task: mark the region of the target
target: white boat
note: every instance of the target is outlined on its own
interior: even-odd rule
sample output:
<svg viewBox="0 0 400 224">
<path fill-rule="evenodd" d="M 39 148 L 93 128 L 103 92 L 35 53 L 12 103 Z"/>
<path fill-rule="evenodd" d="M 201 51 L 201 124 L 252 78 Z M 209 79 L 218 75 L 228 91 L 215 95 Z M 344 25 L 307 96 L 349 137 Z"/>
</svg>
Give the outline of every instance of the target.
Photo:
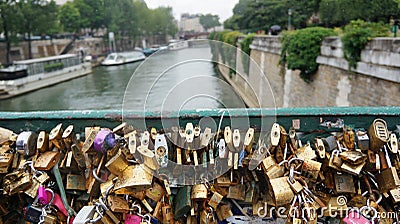
<svg viewBox="0 0 400 224">
<path fill-rule="evenodd" d="M 83 62 L 80 56 L 76 54 L 66 54 L 62 55 L 28 60 L 15 61 L 10 68 L 0 69 L 0 99 L 4 99 L 53 85 L 82 76 L 86 75 L 92 72 L 91 62 Z"/>
<path fill-rule="evenodd" d="M 115 65 L 120 65 L 124 64 L 129 63 L 140 61 L 145 59 L 147 57 L 141 52 L 137 51 L 133 51 L 131 52 L 112 53 L 107 56 L 107 57 L 101 64 L 106 66 Z"/>
<path fill-rule="evenodd" d="M 188 41 L 184 40 L 172 40 L 170 41 L 168 46 L 169 50 L 178 50 L 182 49 L 190 47 L 189 46 L 189 45 Z"/>
</svg>

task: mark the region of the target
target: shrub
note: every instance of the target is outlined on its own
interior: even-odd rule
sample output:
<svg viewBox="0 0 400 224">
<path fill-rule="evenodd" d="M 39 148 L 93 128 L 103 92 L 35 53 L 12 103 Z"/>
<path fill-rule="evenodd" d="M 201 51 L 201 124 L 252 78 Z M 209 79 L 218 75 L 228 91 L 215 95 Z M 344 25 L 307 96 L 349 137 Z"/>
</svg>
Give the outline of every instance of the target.
<svg viewBox="0 0 400 224">
<path fill-rule="evenodd" d="M 285 33 L 282 39 L 282 50 L 281 55 L 280 64 L 286 63 L 288 68 L 293 70 L 297 69 L 300 70 L 300 76 L 307 82 L 311 81 L 311 76 L 317 71 L 318 67 L 316 60 L 320 53 L 320 47 L 322 42 L 325 37 L 335 35 L 334 31 L 332 29 L 319 27 L 312 27 Z"/>
<path fill-rule="evenodd" d="M 250 53 L 251 49 L 250 50 L 250 45 L 253 41 L 255 34 L 247 34 L 240 43 L 241 47 L 241 50 L 247 54 L 242 54 L 242 62 L 245 74 L 249 74 Z"/>
<path fill-rule="evenodd" d="M 370 40 L 375 37 L 388 36 L 388 32 L 390 29 L 388 26 L 380 23 L 375 23 L 367 22 L 360 20 L 355 20 L 346 25 L 344 29 L 344 33 L 341 39 L 342 39 L 344 55 L 345 59 L 349 62 L 349 68 L 357 68 L 357 64 L 361 59 L 361 52 L 365 47 Z"/>
</svg>

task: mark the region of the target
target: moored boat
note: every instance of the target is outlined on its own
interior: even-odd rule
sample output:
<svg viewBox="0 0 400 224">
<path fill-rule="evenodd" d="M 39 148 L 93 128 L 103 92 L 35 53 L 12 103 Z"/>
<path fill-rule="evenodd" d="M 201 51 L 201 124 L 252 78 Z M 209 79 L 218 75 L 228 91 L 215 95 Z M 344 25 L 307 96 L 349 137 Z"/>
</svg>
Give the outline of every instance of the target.
<svg viewBox="0 0 400 224">
<path fill-rule="evenodd" d="M 101 64 L 106 66 L 115 65 L 120 65 L 128 63 L 131 63 L 143 60 L 146 58 L 144 54 L 142 52 L 138 51 L 134 51 L 130 52 L 110 53 L 107 57 Z"/>
<path fill-rule="evenodd" d="M 76 54 L 67 54 L 63 55 L 27 60 L 15 61 L 12 66 L 0 70 L 0 99 L 8 98 L 22 94 L 56 84 L 72 79 L 89 74 L 92 70 L 90 62 L 83 62 L 80 56 Z"/>
<path fill-rule="evenodd" d="M 169 50 L 178 50 L 182 49 L 190 47 L 189 46 L 188 41 L 184 40 L 171 40 L 168 46 Z"/>
</svg>

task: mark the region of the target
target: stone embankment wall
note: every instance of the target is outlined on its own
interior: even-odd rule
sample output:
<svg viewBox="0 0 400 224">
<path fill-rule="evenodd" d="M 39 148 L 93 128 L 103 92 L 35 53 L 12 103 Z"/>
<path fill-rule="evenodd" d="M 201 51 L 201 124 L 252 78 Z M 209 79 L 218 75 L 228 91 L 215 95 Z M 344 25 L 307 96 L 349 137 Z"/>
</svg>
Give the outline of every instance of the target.
<svg viewBox="0 0 400 224">
<path fill-rule="evenodd" d="M 72 41 L 72 39 L 54 39 L 52 40 L 36 40 L 31 42 L 32 50 L 32 54 L 33 58 L 38 58 L 42 57 L 53 56 L 61 54 L 68 46 Z M 83 48 L 86 53 L 95 56 L 101 55 L 105 53 L 105 49 L 104 42 L 102 38 L 87 38 L 79 40 L 75 40 L 72 44 L 71 48 L 68 48 L 68 53 L 77 53 L 80 48 Z M 29 55 L 28 46 L 28 41 L 23 41 L 11 46 L 11 61 L 28 59 Z M 0 62 L 5 65 L 6 62 L 6 43 L 2 42 L 0 44 Z"/>
<path fill-rule="evenodd" d="M 313 81 L 308 83 L 302 80 L 299 75 L 299 71 L 292 71 L 279 64 L 281 44 L 278 36 L 256 36 L 251 46 L 251 58 L 257 63 L 250 63 L 249 74 L 239 75 L 233 75 L 231 79 L 225 68 L 219 71 L 225 76 L 238 92 L 244 91 L 240 84 L 244 80 L 235 76 L 244 77 L 251 86 L 259 86 L 259 81 L 257 77 L 261 70 L 269 81 L 275 100 L 276 107 L 301 107 L 348 106 L 400 106 L 400 38 L 377 38 L 372 40 L 362 52 L 361 59 L 356 69 L 349 71 L 347 62 L 343 56 L 342 44 L 339 37 L 329 37 L 324 40 L 321 47 L 321 53 L 317 60 L 319 67 L 318 71 L 313 77 Z M 259 106 L 254 104 L 255 98 L 248 100 L 244 99 L 250 107 Z M 237 57 L 237 70 L 241 70 L 241 58 Z"/>
</svg>

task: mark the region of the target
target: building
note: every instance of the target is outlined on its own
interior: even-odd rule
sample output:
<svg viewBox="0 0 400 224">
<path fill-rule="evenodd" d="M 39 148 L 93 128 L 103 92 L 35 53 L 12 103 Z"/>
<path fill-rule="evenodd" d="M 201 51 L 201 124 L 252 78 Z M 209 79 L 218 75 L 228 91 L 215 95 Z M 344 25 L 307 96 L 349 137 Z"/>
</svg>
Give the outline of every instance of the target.
<svg viewBox="0 0 400 224">
<path fill-rule="evenodd" d="M 205 31 L 203 27 L 200 23 L 200 16 L 199 14 L 193 15 L 187 14 L 189 13 L 185 13 L 181 15 L 181 18 L 179 24 L 179 31 L 184 32 L 203 32 Z"/>
</svg>

